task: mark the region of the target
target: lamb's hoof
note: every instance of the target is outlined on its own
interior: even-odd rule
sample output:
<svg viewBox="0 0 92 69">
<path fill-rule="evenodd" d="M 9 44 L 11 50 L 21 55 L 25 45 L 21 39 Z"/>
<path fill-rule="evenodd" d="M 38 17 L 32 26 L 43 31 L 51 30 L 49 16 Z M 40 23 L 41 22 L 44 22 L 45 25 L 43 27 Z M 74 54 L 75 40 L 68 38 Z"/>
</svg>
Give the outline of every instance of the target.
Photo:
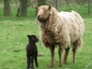
<svg viewBox="0 0 92 69">
<path fill-rule="evenodd" d="M 29 67 L 25 68 L 28 69 L 32 69 Z"/>
<path fill-rule="evenodd" d="M 33 68 L 28 68 L 31 69 L 35 69 Z"/>
<path fill-rule="evenodd" d="M 35 66 L 38 67 L 39 67 L 39 65 Z"/>
</svg>

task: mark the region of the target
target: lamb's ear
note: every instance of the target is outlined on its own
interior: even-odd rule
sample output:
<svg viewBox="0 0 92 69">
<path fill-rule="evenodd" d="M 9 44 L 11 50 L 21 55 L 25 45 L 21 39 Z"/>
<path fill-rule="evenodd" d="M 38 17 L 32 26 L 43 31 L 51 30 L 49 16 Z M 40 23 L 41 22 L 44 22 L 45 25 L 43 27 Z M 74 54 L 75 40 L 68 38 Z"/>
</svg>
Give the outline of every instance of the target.
<svg viewBox="0 0 92 69">
<path fill-rule="evenodd" d="M 50 11 L 51 7 L 51 6 L 49 6 L 48 8 Z"/>
<path fill-rule="evenodd" d="M 38 6 L 36 6 L 35 9 L 38 10 Z"/>
<path fill-rule="evenodd" d="M 30 36 L 31 35 L 27 35 L 28 39 Z"/>
</svg>

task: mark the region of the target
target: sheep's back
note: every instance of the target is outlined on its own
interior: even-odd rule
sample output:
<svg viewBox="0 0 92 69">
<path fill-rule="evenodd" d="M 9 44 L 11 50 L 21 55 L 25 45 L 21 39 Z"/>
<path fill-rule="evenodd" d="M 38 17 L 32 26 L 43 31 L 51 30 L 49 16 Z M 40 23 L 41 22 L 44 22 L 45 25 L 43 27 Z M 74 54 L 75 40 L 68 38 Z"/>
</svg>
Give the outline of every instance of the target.
<svg viewBox="0 0 92 69">
<path fill-rule="evenodd" d="M 72 43 L 78 39 L 79 38 L 83 36 L 84 30 L 84 26 L 82 17 L 77 13 L 74 11 L 70 12 L 60 12 L 59 15 L 62 21 L 63 20 L 63 22 L 62 22 L 64 26 L 65 24 L 67 27 L 68 32 L 69 30 L 70 38 Z"/>
</svg>

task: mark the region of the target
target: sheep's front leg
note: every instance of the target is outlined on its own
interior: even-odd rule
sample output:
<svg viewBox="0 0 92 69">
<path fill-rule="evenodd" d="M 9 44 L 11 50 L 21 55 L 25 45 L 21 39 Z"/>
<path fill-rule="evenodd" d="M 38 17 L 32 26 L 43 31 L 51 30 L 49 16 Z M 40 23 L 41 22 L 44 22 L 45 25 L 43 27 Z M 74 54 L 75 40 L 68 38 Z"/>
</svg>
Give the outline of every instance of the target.
<svg viewBox="0 0 92 69">
<path fill-rule="evenodd" d="M 59 64 L 61 68 L 63 64 L 62 61 L 62 55 L 63 49 L 59 48 L 58 55 L 59 53 Z"/>
<path fill-rule="evenodd" d="M 51 62 L 50 67 L 52 68 L 54 65 L 54 52 L 55 46 L 51 46 L 50 48 L 51 54 Z"/>
<path fill-rule="evenodd" d="M 64 61 L 63 62 L 64 64 L 67 63 L 68 53 L 69 55 L 69 49 L 71 48 L 67 47 L 69 48 L 65 49 Z"/>
</svg>

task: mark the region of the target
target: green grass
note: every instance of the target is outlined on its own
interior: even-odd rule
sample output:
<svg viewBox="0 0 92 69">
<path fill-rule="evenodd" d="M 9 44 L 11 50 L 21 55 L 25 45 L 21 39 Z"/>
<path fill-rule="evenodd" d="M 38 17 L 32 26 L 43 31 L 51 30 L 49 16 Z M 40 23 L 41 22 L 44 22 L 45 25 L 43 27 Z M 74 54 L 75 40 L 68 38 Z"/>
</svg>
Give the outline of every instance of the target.
<svg viewBox="0 0 92 69">
<path fill-rule="evenodd" d="M 24 18 L 17 18 L 15 17 L 11 18 L 4 17 L 0 18 L 0 69 L 25 69 L 26 67 L 26 55 L 25 48 L 28 42 L 27 35 L 30 34 L 34 34 L 40 39 L 39 36 L 39 32 L 38 27 L 36 23 L 35 18 L 28 17 Z M 92 44 L 92 18 L 84 18 L 85 26 L 84 43 L 82 48 L 77 50 L 76 64 L 73 65 L 72 62 L 72 49 L 70 52 L 68 59 L 68 63 L 66 64 L 61 68 L 59 67 L 58 48 L 58 47 L 56 48 L 55 53 L 55 65 L 53 69 L 92 69 L 92 46 L 91 48 Z M 41 42 L 42 41 L 39 41 L 37 44 L 39 54 L 40 53 L 44 53 L 45 56 L 39 57 L 38 56 L 39 68 L 34 67 L 36 68 L 34 69 L 47 69 L 49 68 L 50 60 L 50 53 L 49 49 L 45 48 Z M 14 50 L 18 50 L 18 52 L 14 52 Z"/>
<path fill-rule="evenodd" d="M 28 7 L 28 16 L 26 17 L 15 17 L 16 15 L 17 7 L 14 5 L 12 5 L 12 10 L 11 8 L 12 13 L 12 17 L 3 17 L 3 7 L 2 9 L 3 4 L 1 5 L 0 3 L 0 17 L 1 15 L 0 20 L 0 69 L 26 69 L 26 55 L 25 48 L 28 42 L 27 35 L 30 34 L 34 34 L 40 39 L 39 34 L 39 30 L 37 25 L 36 22 L 34 14 L 35 9 L 33 9 L 30 7 Z M 92 15 L 87 15 L 87 7 L 85 8 L 81 6 L 71 5 L 73 9 L 81 14 L 84 18 L 85 26 L 84 43 L 82 48 L 77 51 L 76 63 L 74 66 L 72 63 L 72 50 L 70 50 L 70 53 L 68 59 L 68 63 L 66 64 L 61 68 L 59 66 L 58 49 L 58 47 L 56 48 L 55 53 L 55 65 L 53 69 L 92 69 L 92 47 L 91 49 L 92 41 Z M 49 69 L 50 59 L 50 53 L 49 49 L 45 48 L 41 42 L 40 40 L 39 42 L 37 44 L 39 54 L 40 53 L 44 53 L 45 56 L 39 57 L 38 56 L 39 68 L 34 67 L 36 68 L 34 69 Z M 66 5 L 59 8 L 60 9 L 66 11 L 70 11 L 69 7 L 67 7 Z M 14 52 L 14 50 L 18 50 L 18 52 Z M 91 11 L 92 13 L 92 8 Z M 63 54 L 64 56 L 64 51 Z"/>
</svg>

